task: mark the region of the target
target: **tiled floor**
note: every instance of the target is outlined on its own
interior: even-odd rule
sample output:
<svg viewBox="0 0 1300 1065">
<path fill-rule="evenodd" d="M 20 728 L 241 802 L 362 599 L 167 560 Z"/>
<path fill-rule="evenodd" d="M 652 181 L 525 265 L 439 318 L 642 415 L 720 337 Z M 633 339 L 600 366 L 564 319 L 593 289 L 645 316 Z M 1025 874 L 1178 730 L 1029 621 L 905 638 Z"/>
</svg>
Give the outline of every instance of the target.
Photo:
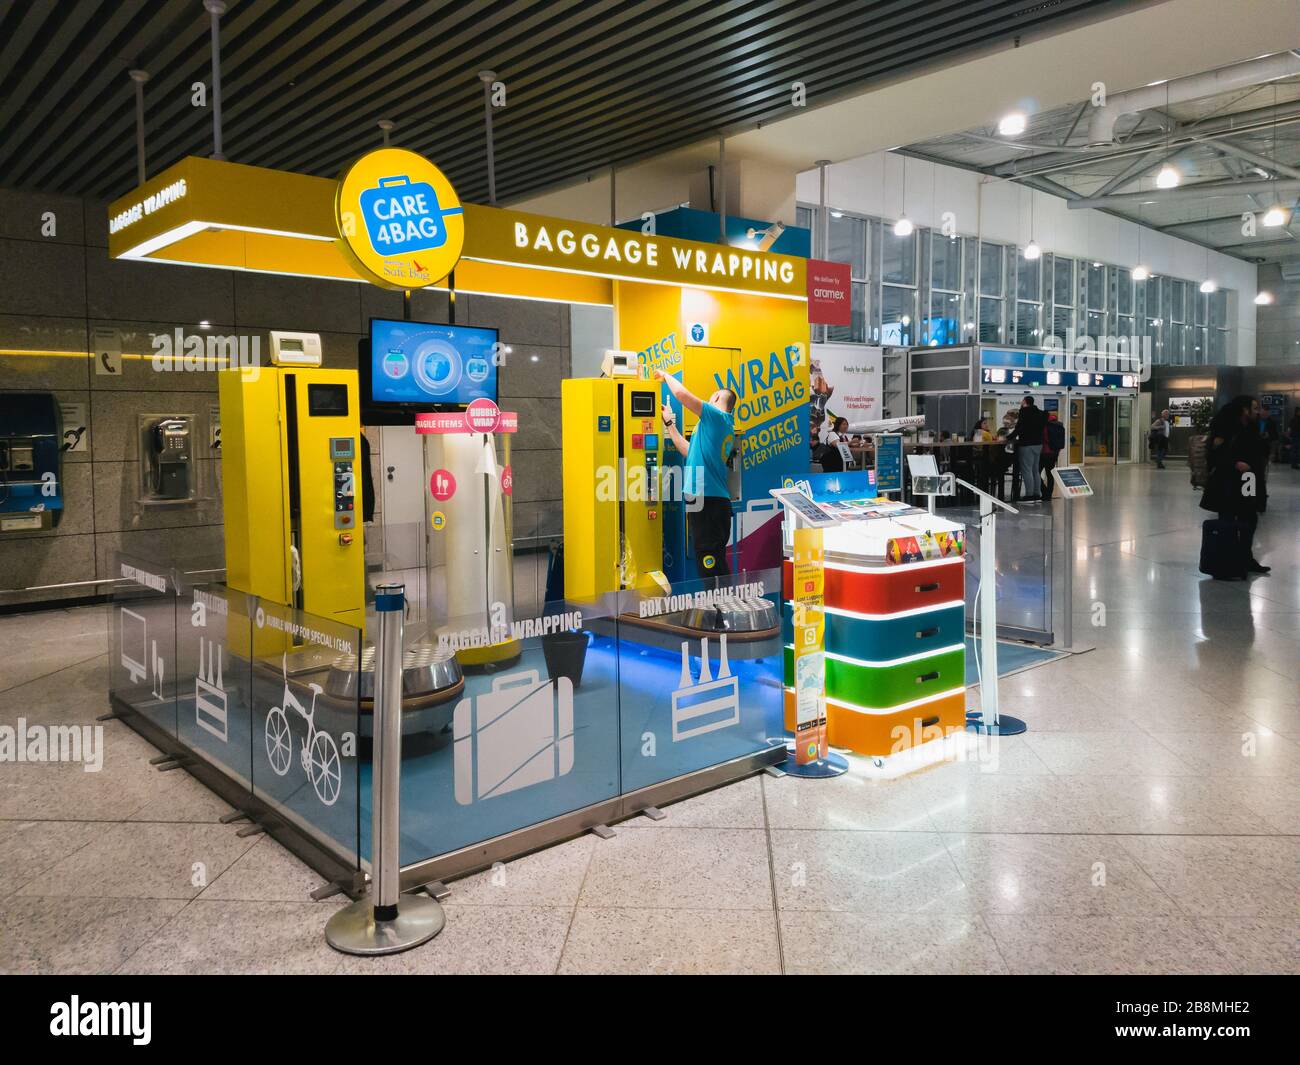
<svg viewBox="0 0 1300 1065">
<path fill-rule="evenodd" d="M 446 932 L 424 948 L 378 961 L 344 958 L 326 946 L 322 927 L 339 901 L 310 902 L 318 878 L 268 838 L 241 839 L 217 821 L 227 807 L 182 773 L 160 773 L 147 765 L 154 749 L 118 723 L 107 724 L 104 770 L 0 763 L 0 971 L 585 972 L 1300 972 L 1300 479 L 1276 467 L 1258 552 L 1275 573 L 1243 585 L 1209 582 L 1195 572 L 1201 517 L 1184 470 L 1141 467 L 1096 472 L 1098 495 L 1077 511 L 1075 635 L 1097 649 L 1004 679 L 1003 709 L 1030 722 L 1030 731 L 983 754 L 892 781 L 870 779 L 860 763 L 848 777 L 822 783 L 758 777 L 669 808 L 665 822 L 628 821 L 610 841 L 584 837 L 452 885 Z M 104 612 L 84 609 L 0 619 L 0 722 L 88 723 L 105 708 Z"/>
</svg>

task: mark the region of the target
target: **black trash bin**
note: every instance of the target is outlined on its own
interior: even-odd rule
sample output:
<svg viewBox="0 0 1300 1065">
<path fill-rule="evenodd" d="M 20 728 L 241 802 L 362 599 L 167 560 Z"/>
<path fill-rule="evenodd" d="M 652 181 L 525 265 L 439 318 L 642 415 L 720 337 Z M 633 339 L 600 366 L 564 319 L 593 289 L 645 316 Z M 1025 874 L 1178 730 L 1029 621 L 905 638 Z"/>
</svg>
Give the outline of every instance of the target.
<svg viewBox="0 0 1300 1065">
<path fill-rule="evenodd" d="M 549 678 L 553 681 L 561 677 L 568 677 L 576 690 L 580 685 L 587 651 L 593 636 L 589 631 L 565 631 L 542 636 L 542 647 Z"/>
</svg>

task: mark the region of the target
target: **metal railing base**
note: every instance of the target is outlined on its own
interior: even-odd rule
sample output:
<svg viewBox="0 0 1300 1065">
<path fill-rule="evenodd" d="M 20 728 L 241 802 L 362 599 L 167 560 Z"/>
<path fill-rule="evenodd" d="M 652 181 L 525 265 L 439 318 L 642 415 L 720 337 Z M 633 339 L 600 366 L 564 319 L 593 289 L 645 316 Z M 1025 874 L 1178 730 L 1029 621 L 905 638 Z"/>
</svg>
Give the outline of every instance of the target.
<svg viewBox="0 0 1300 1065">
<path fill-rule="evenodd" d="M 343 953 L 364 956 L 388 955 L 411 949 L 432 939 L 442 931 L 446 922 L 445 912 L 438 900 L 422 895 L 400 895 L 397 904 L 397 916 L 392 920 L 375 920 L 372 899 L 364 898 L 335 912 L 327 923 L 325 933 L 329 946 Z"/>
</svg>

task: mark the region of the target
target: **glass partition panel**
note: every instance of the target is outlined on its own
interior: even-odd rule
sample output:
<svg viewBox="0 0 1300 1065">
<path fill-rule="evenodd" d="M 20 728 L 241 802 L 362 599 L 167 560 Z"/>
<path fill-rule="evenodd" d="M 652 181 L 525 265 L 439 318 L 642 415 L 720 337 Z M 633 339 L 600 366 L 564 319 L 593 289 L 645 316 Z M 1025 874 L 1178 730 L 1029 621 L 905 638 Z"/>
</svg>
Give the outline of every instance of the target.
<svg viewBox="0 0 1300 1065">
<path fill-rule="evenodd" d="M 217 582 L 191 580 L 187 574 L 178 571 L 176 660 L 177 696 L 177 736 L 193 753 L 216 766 L 251 791 L 253 750 L 251 630 L 253 598 Z"/>
<path fill-rule="evenodd" d="M 407 643 L 401 779 L 401 864 L 408 865 L 524 828 L 616 796 L 619 790 L 618 645 L 613 595 L 586 602 L 552 601 L 536 614 L 501 611 L 485 625 L 481 615 L 454 617 L 436 625 L 426 645 Z M 362 859 L 369 859 L 370 835 L 369 765 L 362 766 Z M 443 676 L 430 676 L 428 662 L 443 663 Z M 425 694 L 418 689 L 447 679 L 452 682 Z"/>
<path fill-rule="evenodd" d="M 781 570 L 773 568 L 710 579 L 675 582 L 668 595 L 658 588 L 621 593 L 618 623 L 620 646 L 618 679 L 623 792 L 628 792 L 784 743 L 784 670 L 781 629 Z"/>
<path fill-rule="evenodd" d="M 357 862 L 359 789 L 358 768 L 362 731 L 359 715 L 361 686 L 360 633 L 355 627 L 260 599 L 255 605 L 247 645 L 233 652 L 249 660 L 251 700 L 252 789 L 256 796 L 322 846 L 353 866 Z"/>
<path fill-rule="evenodd" d="M 1049 510 L 1024 508 L 1017 515 L 998 510 L 996 533 L 998 630 L 999 637 L 1045 644 L 1053 640 L 1053 557 L 1052 552 L 1053 520 Z M 967 529 L 965 587 L 967 625 L 972 625 L 976 616 L 976 596 L 980 591 L 980 570 L 981 532 L 978 506 L 938 508 L 942 517 L 965 523 Z"/>
<path fill-rule="evenodd" d="M 113 700 L 136 712 L 172 737 L 177 735 L 177 697 L 176 648 L 177 595 L 170 565 L 118 552 L 113 555 L 113 575 L 118 579 L 111 593 L 109 692 Z"/>
</svg>

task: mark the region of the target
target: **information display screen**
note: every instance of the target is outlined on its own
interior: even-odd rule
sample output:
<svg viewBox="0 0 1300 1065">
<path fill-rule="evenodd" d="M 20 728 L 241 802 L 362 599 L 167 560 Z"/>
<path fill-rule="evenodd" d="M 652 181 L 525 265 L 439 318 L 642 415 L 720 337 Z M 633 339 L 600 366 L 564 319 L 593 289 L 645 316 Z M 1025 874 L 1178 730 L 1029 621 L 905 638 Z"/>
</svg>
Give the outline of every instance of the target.
<svg viewBox="0 0 1300 1065">
<path fill-rule="evenodd" d="M 376 406 L 415 406 L 425 408 L 440 406 L 463 406 L 476 399 L 497 400 L 497 330 L 491 329 L 380 319 L 371 319 L 369 364 L 363 367 L 362 390 L 368 390 L 367 401 Z"/>
<path fill-rule="evenodd" d="M 1052 472 L 1066 498 L 1089 496 L 1093 495 L 1093 490 L 1086 478 L 1084 471 L 1078 467 L 1056 467 Z"/>
</svg>

